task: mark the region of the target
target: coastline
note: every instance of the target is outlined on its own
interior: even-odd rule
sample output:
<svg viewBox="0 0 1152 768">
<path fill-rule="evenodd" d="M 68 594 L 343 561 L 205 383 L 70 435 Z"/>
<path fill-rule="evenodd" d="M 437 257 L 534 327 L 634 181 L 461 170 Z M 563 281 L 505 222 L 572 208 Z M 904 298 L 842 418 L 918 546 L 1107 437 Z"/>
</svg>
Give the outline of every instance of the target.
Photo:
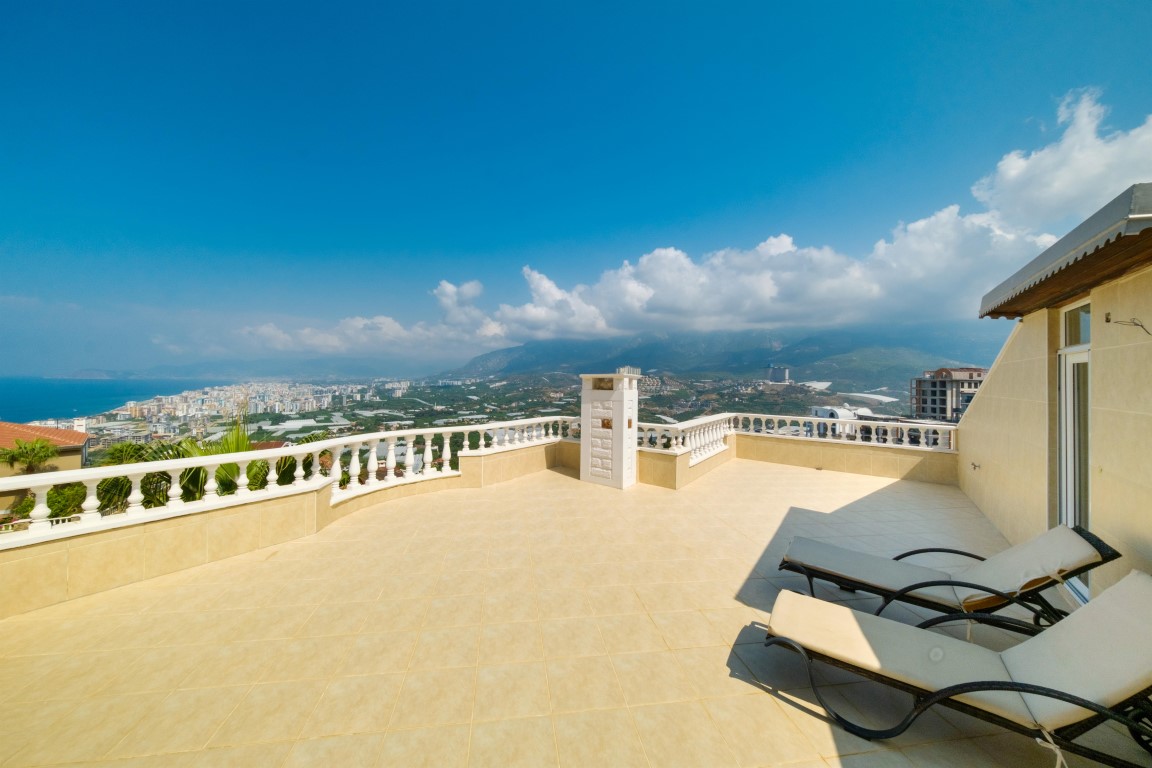
<svg viewBox="0 0 1152 768">
<path fill-rule="evenodd" d="M 162 378 L 152 379 L 130 378 L 16 377 L 0 377 L 0 421 L 23 423 L 42 420 L 90 417 L 111 412 L 133 401 L 142 401 L 161 396 L 170 396 L 211 387 L 225 386 L 235 382 L 221 379 Z"/>
</svg>

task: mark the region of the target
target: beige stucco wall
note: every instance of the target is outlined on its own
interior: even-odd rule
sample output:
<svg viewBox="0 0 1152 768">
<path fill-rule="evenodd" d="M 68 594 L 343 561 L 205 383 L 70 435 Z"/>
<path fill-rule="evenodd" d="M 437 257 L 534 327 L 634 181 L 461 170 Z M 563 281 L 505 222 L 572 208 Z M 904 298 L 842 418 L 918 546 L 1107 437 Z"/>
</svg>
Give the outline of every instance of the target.
<svg viewBox="0 0 1152 768">
<path fill-rule="evenodd" d="M 1092 406 L 1090 418 L 1090 529 L 1123 554 L 1121 559 L 1100 569 L 1091 581 L 1095 593 L 1135 568 L 1152 572 L 1152 410 L 1152 337 L 1137 327 L 1105 323 L 1105 314 L 1110 312 L 1113 320 L 1139 319 L 1152 328 L 1152 269 L 1102 286 L 1092 292 L 1092 337 L 1090 367 L 1090 395 Z"/>
<path fill-rule="evenodd" d="M 1056 482 L 1054 457 L 1055 431 L 1056 356 L 1052 333 L 1058 333 L 1058 313 L 1042 311 L 1018 321 L 959 425 L 959 486 L 1012 543 L 1022 542 L 1047 530 L 1054 519 Z"/>
<path fill-rule="evenodd" d="M 734 458 L 735 452 L 730 448 L 710 457 L 690 467 L 691 453 L 676 454 L 642 451 L 638 452 L 637 476 L 638 482 L 676 490 L 685 486 L 724 463 Z M 732 438 L 728 437 L 729 446 Z"/>
<path fill-rule="evenodd" d="M 730 443 L 735 438 L 736 456 L 745 459 L 859 474 L 953 485 L 957 483 L 956 454 L 895 447 L 877 447 L 855 442 L 850 443 L 809 441 L 754 434 L 738 433 L 729 437 Z"/>
</svg>

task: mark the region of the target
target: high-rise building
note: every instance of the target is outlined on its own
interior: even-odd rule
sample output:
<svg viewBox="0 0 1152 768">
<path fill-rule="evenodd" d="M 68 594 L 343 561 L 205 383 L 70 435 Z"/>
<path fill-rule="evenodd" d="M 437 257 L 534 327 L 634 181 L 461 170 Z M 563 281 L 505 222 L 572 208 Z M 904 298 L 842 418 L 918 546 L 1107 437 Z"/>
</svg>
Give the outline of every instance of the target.
<svg viewBox="0 0 1152 768">
<path fill-rule="evenodd" d="M 987 373 L 987 368 L 943 368 L 932 371 L 925 371 L 922 377 L 912 378 L 910 389 L 911 410 L 914 418 L 956 422 L 961 418 Z"/>
</svg>

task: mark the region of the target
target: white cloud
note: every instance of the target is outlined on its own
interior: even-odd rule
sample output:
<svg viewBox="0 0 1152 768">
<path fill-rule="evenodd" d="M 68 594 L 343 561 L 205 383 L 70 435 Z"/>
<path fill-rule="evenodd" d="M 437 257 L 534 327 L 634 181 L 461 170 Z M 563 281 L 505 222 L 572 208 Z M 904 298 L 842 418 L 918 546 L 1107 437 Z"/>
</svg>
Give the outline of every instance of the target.
<svg viewBox="0 0 1152 768">
<path fill-rule="evenodd" d="M 1059 105 L 1058 120 L 1065 130 L 1058 140 L 1038 150 L 1030 152 L 1015 150 L 1002 157 L 993 173 L 979 180 L 971 190 L 975 197 L 1015 226 L 1037 231 L 1066 222 L 1070 218 L 1083 219 L 1131 185 L 1152 179 L 1152 115 L 1141 125 L 1129 131 L 1102 132 L 1108 109 L 1099 102 L 1099 93 L 1091 88 L 1067 94 Z"/>
<path fill-rule="evenodd" d="M 404 326 L 389 316 L 345 318 L 328 328 L 283 329 L 271 323 L 243 329 L 243 335 L 251 342 L 276 350 L 297 349 L 319 352 L 367 352 L 383 349 L 423 359 L 436 353 L 466 356 L 532 339 L 597 337 L 650 330 L 717 330 L 900 320 L 974 318 L 981 295 L 1056 239 L 1044 229 L 1090 214 L 1132 183 L 1152 178 L 1152 117 L 1130 131 L 1101 132 L 1106 112 L 1095 90 L 1071 92 L 1060 104 L 1058 117 L 1064 131 L 1053 142 L 1035 151 L 1011 151 L 971 191 L 984 210 L 965 214 L 957 203 L 910 222 L 901 222 L 866 254 L 853 257 L 826 246 L 797 245 L 789 234 L 777 234 L 750 248 L 726 248 L 695 258 L 675 247 L 661 247 L 602 273 L 595 283 L 565 288 L 531 265 L 521 269 L 531 298 L 520 305 L 501 304 L 492 312 L 479 306 L 484 287 L 476 280 L 455 284 L 443 279 L 432 292 L 442 314 L 438 322 Z"/>
</svg>

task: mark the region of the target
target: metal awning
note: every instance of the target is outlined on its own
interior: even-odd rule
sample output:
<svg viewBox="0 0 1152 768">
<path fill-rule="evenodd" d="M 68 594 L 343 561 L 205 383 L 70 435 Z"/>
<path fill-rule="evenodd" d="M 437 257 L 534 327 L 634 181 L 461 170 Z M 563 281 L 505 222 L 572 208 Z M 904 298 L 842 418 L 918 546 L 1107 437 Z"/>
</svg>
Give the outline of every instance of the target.
<svg viewBox="0 0 1152 768">
<path fill-rule="evenodd" d="M 1059 304 L 1142 265 L 1152 263 L 1152 182 L 1131 186 L 1020 270 L 983 297 L 979 317 L 1021 317 L 1034 311 Z"/>
</svg>

